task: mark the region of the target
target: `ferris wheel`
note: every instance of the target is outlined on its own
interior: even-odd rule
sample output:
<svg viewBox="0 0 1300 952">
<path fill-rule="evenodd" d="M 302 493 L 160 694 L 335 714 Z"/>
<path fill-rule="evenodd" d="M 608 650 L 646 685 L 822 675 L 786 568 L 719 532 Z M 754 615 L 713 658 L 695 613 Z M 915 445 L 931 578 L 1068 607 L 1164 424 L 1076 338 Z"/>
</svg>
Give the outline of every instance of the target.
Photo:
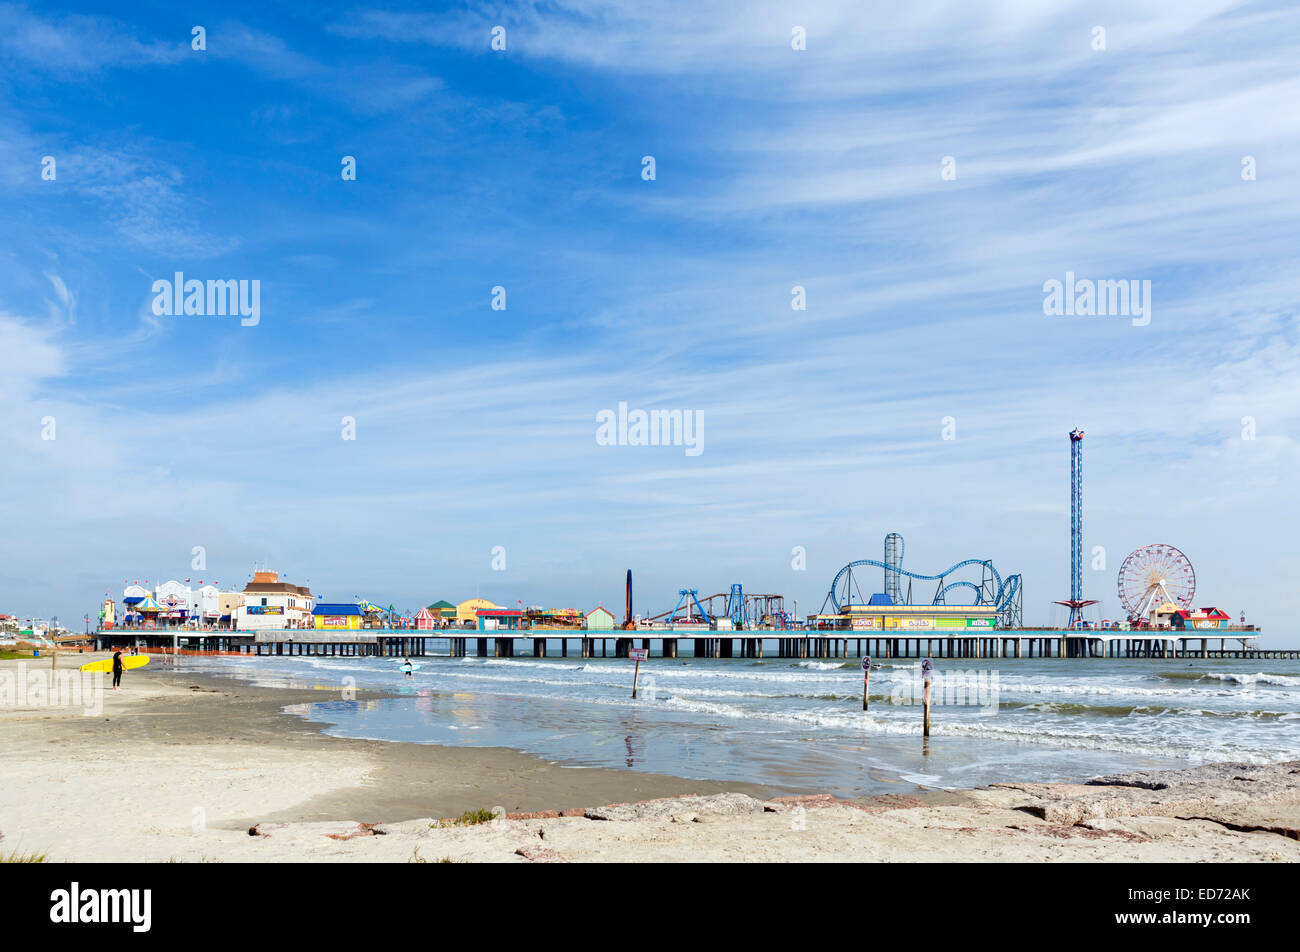
<svg viewBox="0 0 1300 952">
<path fill-rule="evenodd" d="M 1173 603 L 1178 609 L 1185 610 L 1191 608 L 1196 586 L 1194 569 L 1185 555 L 1175 547 L 1165 544 L 1156 544 L 1141 547 L 1130 553 L 1121 565 L 1118 577 L 1118 595 L 1130 618 L 1145 618 L 1167 603 Z"/>
</svg>

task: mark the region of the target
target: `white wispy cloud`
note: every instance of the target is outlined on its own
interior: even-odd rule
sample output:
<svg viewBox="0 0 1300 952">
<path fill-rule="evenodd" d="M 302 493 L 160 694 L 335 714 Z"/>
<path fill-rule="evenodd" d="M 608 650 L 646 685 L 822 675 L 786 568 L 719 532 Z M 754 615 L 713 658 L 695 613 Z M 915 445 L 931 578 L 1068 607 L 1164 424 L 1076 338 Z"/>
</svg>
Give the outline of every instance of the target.
<svg viewBox="0 0 1300 952">
<path fill-rule="evenodd" d="M 137 33 L 113 18 L 80 14 L 53 16 L 38 14 L 25 5 L 2 3 L 0 7 L 0 58 L 28 69 L 55 76 L 90 74 L 111 67 L 134 67 L 174 63 L 189 52 L 189 34 L 169 40 L 141 38 Z"/>
</svg>

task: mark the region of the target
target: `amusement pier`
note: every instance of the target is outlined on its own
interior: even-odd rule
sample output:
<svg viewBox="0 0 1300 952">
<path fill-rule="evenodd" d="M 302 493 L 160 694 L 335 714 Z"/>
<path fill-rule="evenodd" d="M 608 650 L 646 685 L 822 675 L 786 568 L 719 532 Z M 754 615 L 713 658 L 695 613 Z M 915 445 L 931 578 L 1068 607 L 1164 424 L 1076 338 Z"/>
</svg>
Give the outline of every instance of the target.
<svg viewBox="0 0 1300 952">
<path fill-rule="evenodd" d="M 124 590 L 121 609 L 107 596 L 95 631 L 84 636 L 100 649 L 128 646 L 151 652 L 289 656 L 628 657 L 635 648 L 664 657 L 846 659 L 851 657 L 1001 659 L 1042 658 L 1300 658 L 1300 651 L 1261 649 L 1258 629 L 1214 606 L 1195 602 L 1196 576 L 1190 560 L 1171 544 L 1144 545 L 1124 558 L 1115 585 L 1123 615 L 1118 621 L 1099 617 L 1099 600 L 1084 597 L 1082 565 L 1082 430 L 1069 433 L 1071 461 L 1070 597 L 1053 603 L 1069 612 L 1064 626 L 1026 627 L 1021 575 L 1001 573 L 989 559 L 965 558 L 932 575 L 904 567 L 904 540 L 898 532 L 885 535 L 882 559 L 862 558 L 844 565 L 831 581 L 820 610 L 800 618 L 780 593 L 747 593 L 741 584 L 702 598 L 696 588 L 680 587 L 674 608 L 647 617 L 634 612 L 631 569 L 626 574 L 626 605 L 621 622 L 602 604 L 591 610 L 504 607 L 484 598 L 434 602 L 411 616 L 362 600 L 344 603 L 318 601 L 307 586 L 292 584 L 275 572 L 255 571 L 242 591 L 222 591 L 216 584 L 169 581 L 152 589 L 132 583 Z"/>
<path fill-rule="evenodd" d="M 124 624 L 116 624 L 110 598 L 93 638 L 96 649 L 131 646 L 147 652 L 273 656 L 494 657 L 628 658 L 635 647 L 659 657 L 844 659 L 851 658 L 1300 658 L 1300 651 L 1261 649 L 1254 626 L 1230 625 L 1227 613 L 1213 607 L 1190 608 L 1190 563 L 1170 545 L 1144 547 L 1126 558 L 1119 577 L 1121 597 L 1144 612 L 1117 623 L 1079 618 L 1066 628 L 1024 627 L 1020 576 L 1002 576 L 989 560 L 963 560 L 932 576 L 902 567 L 903 539 L 893 532 L 885 540 L 884 560 L 864 559 L 846 564 L 835 576 L 820 611 L 801 619 L 787 611 L 782 594 L 748 594 L 738 582 L 727 591 L 701 597 L 696 589 L 680 588 L 675 608 L 647 618 L 633 612 L 632 571 L 627 571 L 625 612 L 621 623 L 602 604 L 586 613 L 576 609 L 506 608 L 483 598 L 435 602 L 409 618 L 366 601 L 342 603 L 315 602 L 308 588 L 283 581 L 275 572 L 257 571 L 241 593 L 220 593 L 213 585 L 192 594 L 199 610 L 186 609 L 186 588 L 172 581 L 157 587 L 162 600 L 138 586 L 128 588 Z M 878 577 L 884 592 L 862 587 Z M 209 614 L 200 606 L 216 602 Z"/>
<path fill-rule="evenodd" d="M 1253 645 L 1253 635 L 1227 632 L 1213 638 L 1206 632 L 1191 636 L 1163 633 L 1071 631 L 1040 629 L 1001 630 L 975 636 L 898 634 L 810 630 L 726 631 L 706 630 L 568 631 L 508 630 L 433 633 L 394 628 L 351 632 L 297 631 L 172 632 L 120 629 L 93 633 L 96 650 L 133 646 L 146 653 L 340 657 L 359 656 L 408 657 L 438 656 L 496 658 L 531 657 L 627 658 L 635 647 L 657 657 L 836 659 L 872 657 L 877 659 L 932 658 L 989 659 L 1053 658 L 1179 658 L 1298 659 L 1300 651 L 1262 649 Z"/>
</svg>

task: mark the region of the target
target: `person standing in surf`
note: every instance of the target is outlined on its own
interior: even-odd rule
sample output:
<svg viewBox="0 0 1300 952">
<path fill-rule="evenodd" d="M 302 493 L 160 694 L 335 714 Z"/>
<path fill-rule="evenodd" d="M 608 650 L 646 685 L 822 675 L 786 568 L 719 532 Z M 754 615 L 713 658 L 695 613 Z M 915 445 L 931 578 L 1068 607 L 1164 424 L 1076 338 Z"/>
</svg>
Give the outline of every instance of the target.
<svg viewBox="0 0 1300 952">
<path fill-rule="evenodd" d="M 119 690 L 123 670 L 122 653 L 120 649 L 114 652 L 112 668 L 113 678 L 113 691 Z"/>
<path fill-rule="evenodd" d="M 409 680 L 413 680 L 413 666 L 408 657 L 405 657 L 401 668 L 405 673 L 405 679 Z"/>
</svg>

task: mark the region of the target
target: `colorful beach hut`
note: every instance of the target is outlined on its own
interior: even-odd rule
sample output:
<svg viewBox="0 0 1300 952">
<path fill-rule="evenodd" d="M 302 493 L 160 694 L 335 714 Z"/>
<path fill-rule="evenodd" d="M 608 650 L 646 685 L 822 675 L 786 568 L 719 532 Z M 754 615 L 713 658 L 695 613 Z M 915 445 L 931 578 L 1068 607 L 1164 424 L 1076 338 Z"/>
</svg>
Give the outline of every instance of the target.
<svg viewBox="0 0 1300 952">
<path fill-rule="evenodd" d="M 415 627 L 418 630 L 429 630 L 438 627 L 438 620 L 429 609 L 426 607 L 419 610 L 414 619 Z"/>
</svg>

